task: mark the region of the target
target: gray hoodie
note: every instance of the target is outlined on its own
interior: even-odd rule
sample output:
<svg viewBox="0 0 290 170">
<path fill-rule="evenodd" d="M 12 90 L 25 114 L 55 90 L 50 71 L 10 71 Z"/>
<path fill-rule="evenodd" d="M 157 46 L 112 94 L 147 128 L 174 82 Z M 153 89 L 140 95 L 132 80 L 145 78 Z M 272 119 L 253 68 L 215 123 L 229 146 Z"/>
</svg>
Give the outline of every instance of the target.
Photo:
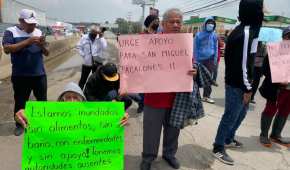
<svg viewBox="0 0 290 170">
<path fill-rule="evenodd" d="M 64 93 L 69 92 L 73 92 L 79 94 L 83 99 L 83 101 L 86 101 L 86 97 L 85 97 L 83 92 L 79 86 L 75 83 L 73 82 L 71 82 L 67 84 L 62 92 L 58 98 L 58 101 L 61 101 L 61 99 L 64 94 Z"/>
</svg>

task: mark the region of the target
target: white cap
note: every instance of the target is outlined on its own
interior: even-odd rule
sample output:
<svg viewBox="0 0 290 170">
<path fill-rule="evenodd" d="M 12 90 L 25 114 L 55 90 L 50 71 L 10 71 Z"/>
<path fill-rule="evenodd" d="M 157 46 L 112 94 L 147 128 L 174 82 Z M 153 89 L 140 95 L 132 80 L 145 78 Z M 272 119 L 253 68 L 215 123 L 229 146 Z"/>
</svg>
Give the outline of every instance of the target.
<svg viewBox="0 0 290 170">
<path fill-rule="evenodd" d="M 27 9 L 22 9 L 19 14 L 19 19 L 24 19 L 25 22 L 29 24 L 36 24 L 38 23 L 36 19 L 36 15 L 35 11 Z"/>
</svg>

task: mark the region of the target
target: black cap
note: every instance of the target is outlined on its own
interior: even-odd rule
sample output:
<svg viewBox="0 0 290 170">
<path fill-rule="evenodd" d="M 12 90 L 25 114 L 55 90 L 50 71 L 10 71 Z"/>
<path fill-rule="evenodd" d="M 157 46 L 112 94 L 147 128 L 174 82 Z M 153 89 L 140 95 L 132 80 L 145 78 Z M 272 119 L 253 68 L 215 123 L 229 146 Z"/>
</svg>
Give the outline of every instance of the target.
<svg viewBox="0 0 290 170">
<path fill-rule="evenodd" d="M 117 70 L 117 66 L 115 64 L 111 63 L 109 63 L 105 64 L 105 65 L 101 67 L 101 72 L 105 80 L 110 81 L 115 81 L 119 80 L 119 75 Z"/>
<path fill-rule="evenodd" d="M 149 26 L 154 20 L 159 19 L 158 16 L 154 15 L 151 15 L 147 16 L 144 22 L 145 27 L 148 28 Z"/>
</svg>

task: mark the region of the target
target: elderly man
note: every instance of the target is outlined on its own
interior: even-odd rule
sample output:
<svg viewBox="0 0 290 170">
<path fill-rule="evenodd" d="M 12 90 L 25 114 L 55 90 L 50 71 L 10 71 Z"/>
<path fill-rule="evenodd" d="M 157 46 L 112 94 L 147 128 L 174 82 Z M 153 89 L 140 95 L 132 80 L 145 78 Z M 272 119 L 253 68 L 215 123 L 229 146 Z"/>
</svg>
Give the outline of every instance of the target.
<svg viewBox="0 0 290 170">
<path fill-rule="evenodd" d="M 103 52 L 106 48 L 107 47 L 107 43 L 104 37 L 103 36 L 105 29 L 101 29 L 99 26 L 93 25 L 92 25 L 90 29 L 90 33 L 88 35 L 84 35 L 81 39 L 77 46 L 78 47 L 80 56 L 84 59 L 84 62 L 82 66 L 82 70 L 81 77 L 79 82 L 79 86 L 83 89 L 87 80 L 88 77 L 91 71 L 94 73 L 98 67 L 102 65 L 105 60 L 104 55 L 103 57 Z"/>
<path fill-rule="evenodd" d="M 179 169 L 180 165 L 178 161 L 175 156 L 178 148 L 178 139 L 181 127 L 182 129 L 184 125 L 176 125 L 173 117 L 178 117 L 182 115 L 180 114 L 191 112 L 191 104 L 193 103 L 191 93 L 149 93 L 145 95 L 144 119 L 143 126 L 143 146 L 142 161 L 140 165 L 140 170 L 150 170 L 152 161 L 157 157 L 160 140 L 161 131 L 163 125 L 163 158 L 171 167 L 175 169 Z M 168 9 L 164 14 L 162 24 L 165 34 L 170 33 L 180 33 L 182 25 L 183 18 L 182 13 L 179 9 Z M 194 70 L 189 70 L 188 76 L 196 77 L 196 69 L 192 69 Z M 182 99 L 182 95 L 188 96 L 183 98 Z"/>
<path fill-rule="evenodd" d="M 14 114 L 25 107 L 25 104 L 29 99 L 30 94 L 32 90 L 35 96 L 38 101 L 47 101 L 47 80 L 44 66 L 43 61 L 43 54 L 47 56 L 49 53 L 46 48 L 46 44 L 45 39 L 42 35 L 42 32 L 38 29 L 36 29 L 37 20 L 36 19 L 36 14 L 33 10 L 23 9 L 20 13 L 19 19 L 20 25 L 8 28 L 4 33 L 3 42 L 4 52 L 7 54 L 11 54 L 12 72 L 12 76 L 11 78 L 13 86 L 15 103 Z M 23 133 L 23 129 L 20 124 L 16 123 L 16 128 L 14 132 L 17 137 Z"/>
</svg>

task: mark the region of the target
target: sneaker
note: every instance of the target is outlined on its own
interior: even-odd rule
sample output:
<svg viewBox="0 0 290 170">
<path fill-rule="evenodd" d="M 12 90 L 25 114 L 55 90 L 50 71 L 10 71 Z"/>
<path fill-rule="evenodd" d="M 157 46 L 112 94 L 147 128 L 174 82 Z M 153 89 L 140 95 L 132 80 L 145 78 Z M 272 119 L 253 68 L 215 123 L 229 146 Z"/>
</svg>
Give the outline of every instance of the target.
<svg viewBox="0 0 290 170">
<path fill-rule="evenodd" d="M 230 144 L 225 144 L 225 147 L 228 148 L 239 148 L 243 147 L 243 144 L 240 142 L 234 139 Z"/>
<path fill-rule="evenodd" d="M 14 131 L 14 135 L 17 136 L 19 136 L 23 134 L 24 130 L 25 129 L 21 126 L 17 126 Z"/>
<path fill-rule="evenodd" d="M 214 104 L 216 102 L 214 100 L 208 97 L 205 97 L 201 100 L 204 102 L 211 103 L 209 104 Z"/>
<path fill-rule="evenodd" d="M 259 140 L 260 138 L 259 142 L 260 140 L 260 142 L 264 147 L 268 147 L 268 148 L 272 147 L 272 144 L 269 138 L 268 137 L 260 136 Z"/>
<path fill-rule="evenodd" d="M 213 152 L 214 156 L 215 157 L 221 162 L 228 165 L 234 165 L 234 160 L 225 152 L 227 151 L 220 151 L 216 152 Z"/>
</svg>

